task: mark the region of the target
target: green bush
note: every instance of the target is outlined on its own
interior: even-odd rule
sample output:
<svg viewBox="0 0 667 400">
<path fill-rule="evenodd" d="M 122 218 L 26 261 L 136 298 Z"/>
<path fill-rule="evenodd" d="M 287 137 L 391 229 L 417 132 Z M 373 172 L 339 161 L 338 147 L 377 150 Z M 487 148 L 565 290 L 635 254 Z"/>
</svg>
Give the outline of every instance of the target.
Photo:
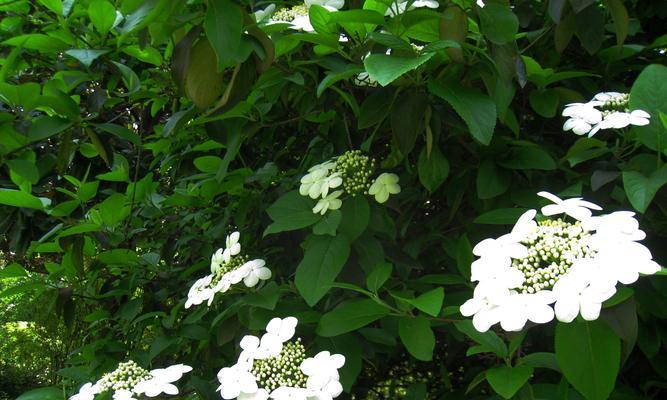
<svg viewBox="0 0 667 400">
<path fill-rule="evenodd" d="M 665 397 L 666 269 L 667 225 L 667 66 L 667 3 L 648 0 L 491 0 L 483 1 L 297 0 L 270 5 L 242 0 L 18 0 L 0 3 L 0 248 L 9 258 L 0 272 L 0 300 L 18 305 L 0 315 L 6 334 L 2 336 L 4 389 L 11 397 L 28 385 L 45 386 L 23 398 L 60 399 L 74 394 L 87 382 L 138 390 L 151 374 L 174 374 L 181 398 L 209 400 L 235 388 L 236 372 L 222 369 L 237 363 L 242 337 L 263 333 L 269 322 L 289 333 L 294 315 L 298 340 L 270 349 L 291 352 L 269 377 L 303 382 L 309 374 L 324 380 L 333 397 L 363 399 L 554 398 L 617 399 Z M 256 358 L 248 372 L 267 388 L 270 350 L 246 350 Z M 333 355 L 306 374 L 297 362 L 320 351 L 345 355 L 345 364 Z M 170 389 L 163 381 L 143 385 Z"/>
</svg>

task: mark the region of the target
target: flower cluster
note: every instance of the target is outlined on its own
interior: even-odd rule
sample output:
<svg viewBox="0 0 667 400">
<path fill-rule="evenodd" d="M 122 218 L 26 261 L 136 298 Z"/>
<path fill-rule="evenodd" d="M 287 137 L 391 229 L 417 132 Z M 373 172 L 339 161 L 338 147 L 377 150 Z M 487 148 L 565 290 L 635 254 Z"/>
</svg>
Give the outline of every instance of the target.
<svg viewBox="0 0 667 400">
<path fill-rule="evenodd" d="M 240 254 L 241 248 L 239 241 L 240 236 L 239 232 L 234 232 L 226 237 L 226 247 L 218 249 L 211 257 L 210 274 L 196 281 L 191 287 L 188 294 L 188 298 L 185 304 L 185 308 L 189 308 L 193 305 L 197 305 L 207 301 L 210 307 L 216 293 L 223 293 L 229 290 L 231 286 L 243 281 L 245 287 L 254 287 L 262 280 L 267 280 L 271 278 L 271 270 L 265 266 L 265 261 L 261 259 L 248 260 L 247 256 Z"/>
<path fill-rule="evenodd" d="M 318 5 L 323 7 L 330 11 L 339 11 L 344 5 L 344 0 L 305 0 L 303 4 L 296 5 L 289 8 L 283 8 L 276 10 L 275 4 L 271 4 L 264 9 L 255 12 L 255 18 L 258 23 L 265 23 L 266 25 L 282 23 L 287 23 L 291 29 L 313 33 L 314 29 L 310 22 L 308 9 L 313 5 Z"/>
<path fill-rule="evenodd" d="M 313 213 L 325 214 L 327 210 L 336 210 L 342 206 L 342 201 L 339 197 L 344 193 L 353 197 L 362 194 L 373 195 L 380 204 L 386 202 L 390 194 L 396 194 L 400 193 L 399 179 L 397 175 L 388 173 L 383 173 L 371 182 L 371 177 L 375 169 L 375 160 L 363 154 L 359 149 L 347 152 L 336 158 L 314 166 L 309 169 L 307 174 L 301 178 L 299 192 L 302 196 L 307 196 L 313 199 L 319 199 L 313 209 Z"/>
<path fill-rule="evenodd" d="M 180 390 L 172 383 L 179 380 L 183 374 L 193 370 L 189 365 L 178 364 L 162 369 L 147 370 L 141 367 L 133 361 L 129 361 L 119 364 L 115 370 L 106 374 L 94 384 L 90 382 L 83 385 L 77 394 L 71 396 L 69 400 L 93 400 L 97 394 L 113 391 L 113 400 L 136 400 L 138 396 L 155 397 L 163 393 L 169 395 L 177 395 Z"/>
<path fill-rule="evenodd" d="M 322 351 L 314 357 L 306 357 L 306 351 L 300 339 L 292 340 L 298 320 L 292 316 L 283 319 L 275 318 L 268 323 L 265 334 L 261 338 L 250 335 L 244 337 L 240 344 L 242 351 L 235 365 L 221 369 L 218 374 L 220 385 L 219 390 L 223 399 L 258 400 L 276 399 L 283 400 L 334 399 L 342 393 L 338 370 L 345 364 L 345 356 L 338 354 L 331 354 L 327 351 Z"/>
<path fill-rule="evenodd" d="M 642 126 L 649 124 L 650 115 L 646 111 L 640 110 L 629 110 L 629 95 L 615 92 L 602 92 L 594 96 L 593 100 L 586 103 L 575 103 L 567 104 L 562 113 L 562 116 L 569 117 L 566 121 L 563 126 L 564 131 L 572 130 L 575 134 L 580 135 L 588 134 L 588 138 L 594 136 L 599 130 L 610 129 L 620 129 L 632 125 Z"/>
<path fill-rule="evenodd" d="M 615 293 L 617 283 L 630 284 L 636 281 L 640 274 L 653 274 L 661 269 L 653 260 L 650 251 L 637 241 L 643 240 L 645 236 L 632 212 L 622 211 L 594 217 L 591 210 L 602 210 L 599 206 L 578 198 L 563 200 L 548 192 L 540 192 L 539 195 L 553 202 L 540 210 L 545 219 L 536 220 L 537 210 L 529 210 L 520 217 L 511 232 L 496 239 L 486 239 L 474 246 L 473 253 L 480 258 L 471 265 L 471 280 L 478 282 L 472 297 L 459 308 L 464 316 L 472 316 L 475 329 L 484 332 L 497 322 L 506 331 L 520 331 L 529 320 L 535 323 L 547 323 L 555 317 L 562 322 L 571 322 L 580 314 L 586 320 L 598 319 L 602 303 Z M 555 218 L 560 213 L 570 218 Z"/>
</svg>

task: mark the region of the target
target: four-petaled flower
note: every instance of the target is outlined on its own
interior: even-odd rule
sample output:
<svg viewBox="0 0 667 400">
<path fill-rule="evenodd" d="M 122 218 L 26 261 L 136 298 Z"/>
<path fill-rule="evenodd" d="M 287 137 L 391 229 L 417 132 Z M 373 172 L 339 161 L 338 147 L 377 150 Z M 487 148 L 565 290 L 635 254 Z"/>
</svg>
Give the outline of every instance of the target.
<svg viewBox="0 0 667 400">
<path fill-rule="evenodd" d="M 379 203 L 383 203 L 387 201 L 390 194 L 396 194 L 400 193 L 401 189 L 398 183 L 399 179 L 398 175 L 391 173 L 382 173 L 371 185 L 368 191 L 369 194 L 374 196 L 376 201 Z"/>
<path fill-rule="evenodd" d="M 338 199 L 343 192 L 341 189 L 337 191 L 333 192 L 323 198 L 318 200 L 312 211 L 316 214 L 318 213 L 323 215 L 329 210 L 335 210 L 340 208 L 342 204 L 342 200 Z"/>
</svg>

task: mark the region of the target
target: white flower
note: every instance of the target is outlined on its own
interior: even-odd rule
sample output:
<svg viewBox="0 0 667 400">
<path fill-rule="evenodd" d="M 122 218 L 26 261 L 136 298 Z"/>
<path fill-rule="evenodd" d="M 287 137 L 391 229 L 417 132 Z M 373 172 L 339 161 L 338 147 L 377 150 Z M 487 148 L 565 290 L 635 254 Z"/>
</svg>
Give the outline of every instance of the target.
<svg viewBox="0 0 667 400">
<path fill-rule="evenodd" d="M 140 382 L 134 387 L 134 391 L 139 394 L 143 394 L 148 397 L 155 397 L 163 394 L 175 395 L 179 393 L 178 388 L 173 383 L 180 379 L 183 375 L 183 374 L 191 371 L 192 367 L 182 364 L 177 364 L 167 368 L 155 369 L 150 372 L 152 378 Z"/>
<path fill-rule="evenodd" d="M 613 112 L 604 117 L 604 119 L 593 127 L 587 136 L 591 137 L 600 130 L 609 129 L 619 129 L 624 128 L 630 125 L 643 126 L 648 125 L 649 123 L 650 114 L 642 110 L 634 110 L 631 112 L 621 112 L 619 111 Z"/>
<path fill-rule="evenodd" d="M 249 264 L 249 272 L 243 280 L 246 287 L 254 287 L 261 280 L 267 280 L 271 278 L 271 270 L 265 266 L 265 261 L 260 259 L 252 260 L 245 264 Z"/>
<path fill-rule="evenodd" d="M 615 291 L 615 282 L 610 282 L 604 275 L 605 271 L 598 268 L 594 261 L 590 260 L 580 260 L 554 285 L 553 292 L 556 297 L 556 302 L 554 308 L 557 319 L 563 322 L 572 322 L 580 312 L 584 320 L 594 320 L 598 318 L 602 303 L 614 295 Z"/>
<path fill-rule="evenodd" d="M 653 260 L 650 251 L 639 242 L 646 236 L 632 212 L 624 211 L 593 217 L 590 209 L 601 210 L 599 206 L 578 198 L 563 200 L 547 192 L 540 192 L 539 195 L 556 203 L 541 208 L 545 217 L 563 213 L 575 218 L 576 222 L 568 222 L 561 219 L 547 219 L 534 223 L 535 211 L 531 210 L 521 216 L 511 232 L 496 239 L 483 239 L 472 251 L 479 258 L 473 262 L 471 268 L 471 281 L 478 281 L 472 297 L 460 306 L 461 315 L 473 317 L 473 326 L 482 333 L 498 322 L 505 331 L 520 331 L 529 320 L 538 324 L 550 322 L 555 317 L 562 322 L 571 322 L 579 315 L 588 320 L 598 319 L 603 302 L 615 293 L 617 283 L 630 284 L 636 281 L 641 274 L 654 274 L 662 268 Z"/>
<path fill-rule="evenodd" d="M 262 10 L 255 11 L 254 14 L 256 22 L 260 23 L 268 20 L 275 10 L 276 7 L 275 4 L 271 4 Z"/>
<path fill-rule="evenodd" d="M 401 189 L 398 183 L 399 178 L 396 174 L 390 173 L 381 173 L 371 185 L 368 191 L 369 195 L 375 196 L 375 200 L 379 203 L 383 203 L 387 201 L 390 194 L 396 194 L 400 193 Z"/>
<path fill-rule="evenodd" d="M 344 5 L 344 0 L 304 0 L 305 5 L 309 8 L 313 5 L 319 5 L 324 7 L 331 11 L 336 10 L 340 10 Z"/>
<path fill-rule="evenodd" d="M 563 124 L 563 130 L 566 131 L 571 130 L 578 135 L 583 135 L 590 132 L 594 124 L 598 124 L 602 119 L 602 112 L 594 107 L 603 104 L 603 102 L 590 102 L 588 103 L 575 103 L 567 104 L 562 113 L 562 116 L 571 117 Z"/>
<path fill-rule="evenodd" d="M 232 256 L 234 256 L 240 253 L 241 247 L 238 241 L 240 237 L 240 232 L 236 231 L 226 237 L 226 246 L 222 256 L 225 262 L 229 262 Z"/>
<path fill-rule="evenodd" d="M 434 0 L 414 0 L 408 9 L 409 0 L 395 0 L 388 8 L 385 14 L 387 16 L 393 17 L 403 13 L 407 10 L 412 10 L 416 8 L 421 8 L 426 7 L 434 9 L 439 7 L 438 1 Z"/>
<path fill-rule="evenodd" d="M 333 189 L 338 187 L 343 184 L 341 173 L 336 172 L 329 175 L 329 168 L 318 168 L 306 175 L 301 180 L 301 185 L 299 190 L 300 194 L 304 196 L 308 195 L 310 198 L 315 199 L 319 197 L 325 198 L 329 193 L 329 189 Z"/>
<path fill-rule="evenodd" d="M 269 394 L 265 389 L 261 388 L 256 391 L 257 392 L 251 393 L 243 393 L 243 392 L 236 398 L 239 400 L 265 400 L 269 399 Z"/>
<path fill-rule="evenodd" d="M 342 368 L 345 363 L 345 356 L 338 354 L 331 354 L 327 351 L 322 351 L 314 357 L 305 359 L 301 364 L 300 369 L 308 377 L 306 387 L 310 390 L 323 392 L 332 397 L 336 397 L 342 393 L 342 386 L 339 382 L 339 376 L 338 369 Z"/>
<path fill-rule="evenodd" d="M 198 305 L 210 299 L 212 299 L 215 294 L 215 291 L 209 287 L 213 277 L 213 275 L 208 275 L 198 280 L 193 284 L 188 293 L 188 298 L 185 304 L 185 309 L 189 308 L 193 305 Z"/>
<path fill-rule="evenodd" d="M 280 387 L 271 392 L 270 398 L 276 400 L 308 400 L 312 393 L 308 390 L 303 388 L 285 387 Z"/>
<path fill-rule="evenodd" d="M 74 395 L 69 398 L 71 400 L 93 400 L 96 394 L 99 394 L 101 391 L 101 389 L 97 383 L 95 384 L 88 382 L 80 388 L 78 393 Z"/>
<path fill-rule="evenodd" d="M 342 202 L 338 197 L 343 193 L 342 189 L 334 192 L 319 200 L 313 208 L 313 213 L 318 214 L 324 215 L 327 210 L 335 210 L 341 208 Z"/>
<path fill-rule="evenodd" d="M 485 6 L 485 4 L 483 0 L 477 0 L 476 3 L 480 8 L 486 7 Z"/>
<path fill-rule="evenodd" d="M 294 18 L 291 22 L 290 28 L 296 30 L 300 30 L 306 32 L 315 32 L 314 28 L 311 23 L 308 15 L 299 15 Z"/>
<path fill-rule="evenodd" d="M 226 400 L 237 398 L 242 393 L 251 394 L 257 392 L 258 390 L 256 379 L 248 369 L 238 364 L 233 365 L 235 366 L 222 368 L 217 375 L 220 385 L 218 389 L 221 393 L 222 398 Z"/>
<path fill-rule="evenodd" d="M 121 390 L 116 390 L 113 395 L 113 400 L 138 400 L 134 397 L 134 393 L 132 391 L 124 389 L 119 389 Z"/>
<path fill-rule="evenodd" d="M 548 216 L 564 213 L 580 221 L 583 221 L 591 217 L 592 213 L 591 210 L 601 210 L 602 208 L 597 205 L 581 199 L 582 198 L 574 198 L 563 200 L 556 196 L 546 191 L 542 191 L 537 194 L 551 201 L 556 204 L 553 204 L 542 207 L 541 211 L 543 215 Z"/>
<path fill-rule="evenodd" d="M 551 291 L 544 290 L 533 294 L 521 293 L 513 292 L 498 310 L 501 327 L 507 331 L 518 331 L 522 330 L 528 320 L 539 324 L 546 323 L 552 320 L 554 316 L 554 311 L 550 305 L 555 301 L 555 297 Z"/>
<path fill-rule="evenodd" d="M 223 256 L 224 252 L 224 249 L 220 248 L 211 256 L 211 263 L 210 267 L 211 271 L 213 274 L 217 273 L 226 262 Z"/>
</svg>

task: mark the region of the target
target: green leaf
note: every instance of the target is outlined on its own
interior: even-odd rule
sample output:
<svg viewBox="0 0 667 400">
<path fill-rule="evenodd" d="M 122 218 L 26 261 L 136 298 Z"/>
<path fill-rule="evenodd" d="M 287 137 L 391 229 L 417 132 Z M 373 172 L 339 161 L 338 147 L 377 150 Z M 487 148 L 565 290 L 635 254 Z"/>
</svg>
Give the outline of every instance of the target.
<svg viewBox="0 0 667 400">
<path fill-rule="evenodd" d="M 596 3 L 576 14 L 575 20 L 576 22 L 576 34 L 585 50 L 591 55 L 596 53 L 599 49 L 604 39 L 605 29 L 605 18 L 602 8 L 598 7 Z"/>
<path fill-rule="evenodd" d="M 72 121 L 57 117 L 41 116 L 34 120 L 28 131 L 28 138 L 30 142 L 36 142 L 48 138 L 61 132 L 73 125 Z"/>
<path fill-rule="evenodd" d="M 396 99 L 392 108 L 390 121 L 391 123 L 392 136 L 402 155 L 406 156 L 413 150 L 417 137 L 424 131 L 425 122 L 424 117 L 426 108 L 428 104 L 428 99 L 424 94 L 415 90 L 406 92 L 402 92 Z"/>
<path fill-rule="evenodd" d="M 408 302 L 413 305 L 418 309 L 431 316 L 436 317 L 439 315 L 444 299 L 444 289 L 440 287 L 431 290 L 425 293 L 414 299 Z"/>
<path fill-rule="evenodd" d="M 123 82 L 128 90 L 129 93 L 133 93 L 139 90 L 141 86 L 141 81 L 134 71 L 130 68 L 116 61 L 111 62 L 118 68 L 121 73 L 122 78 Z"/>
<path fill-rule="evenodd" d="M 337 210 L 331 210 L 316 224 L 313 227 L 313 233 L 317 235 L 328 235 L 335 236 L 337 228 L 340 224 L 342 217 L 341 211 Z"/>
<path fill-rule="evenodd" d="M 624 42 L 628 35 L 629 19 L 628 13 L 626 8 L 623 3 L 623 0 L 606 0 L 605 2 L 610 12 L 614 22 L 614 29 L 615 29 L 617 45 L 622 46 Z"/>
<path fill-rule="evenodd" d="M 423 148 L 418 161 L 418 169 L 419 179 L 423 186 L 430 192 L 435 191 L 445 180 L 449 174 L 449 163 L 437 146 L 434 146 L 430 156 L 427 156 L 426 147 Z"/>
<path fill-rule="evenodd" d="M 313 306 L 327 293 L 346 262 L 350 251 L 350 245 L 345 236 L 339 235 L 334 237 L 328 236 L 315 236 L 309 242 L 309 246 L 305 251 L 304 257 L 296 269 L 295 282 L 297 289 L 308 305 Z"/>
<path fill-rule="evenodd" d="M 366 229 L 369 223 L 370 217 L 370 208 L 367 199 L 362 196 L 356 196 L 346 200 L 341 208 L 342 215 L 342 219 L 338 228 L 338 232 L 346 236 L 349 241 L 352 242 L 360 236 Z"/>
<path fill-rule="evenodd" d="M 456 265 L 458 269 L 462 276 L 469 278 L 471 273 L 471 265 L 473 261 L 473 257 L 472 248 L 471 244 L 466 234 L 464 232 L 460 237 L 457 243 L 456 252 Z"/>
<path fill-rule="evenodd" d="M 425 316 L 419 316 L 415 317 L 404 317 L 399 320 L 399 335 L 403 343 L 410 354 L 418 360 L 427 361 L 431 361 L 433 357 L 433 352 L 435 345 L 435 336 L 431 328 L 430 322 Z"/>
<path fill-rule="evenodd" d="M 529 146 L 516 146 L 511 149 L 506 159 L 498 163 L 503 167 L 511 169 L 518 169 L 525 170 L 529 169 L 548 170 L 552 170 L 557 168 L 557 165 L 551 156 L 546 151 L 539 147 Z"/>
<path fill-rule="evenodd" d="M 17 263 L 12 263 L 0 269 L 0 279 L 9 278 L 24 277 L 29 276 L 27 272 L 22 266 Z"/>
<path fill-rule="evenodd" d="M 316 331 L 319 336 L 326 337 L 337 336 L 363 327 L 389 314 L 389 309 L 370 299 L 364 299 L 362 300 L 354 300 L 345 302 L 341 304 L 333 310 L 323 315 L 318 324 Z"/>
<path fill-rule="evenodd" d="M 558 323 L 556 327 L 555 344 L 555 352 L 560 367 L 567 380 L 588 400 L 602 400 L 607 399 L 614 388 L 620 365 L 620 340 L 610 328 L 601 320 L 594 321 L 578 321 L 571 323 Z"/>
<path fill-rule="evenodd" d="M 377 264 L 369 275 L 366 279 L 366 287 L 373 292 L 377 292 L 384 284 L 388 280 L 391 275 L 393 267 L 391 263 L 383 262 Z"/>
<path fill-rule="evenodd" d="M 16 400 L 64 400 L 63 389 L 56 387 L 43 387 L 25 392 L 16 398 Z"/>
<path fill-rule="evenodd" d="M 656 64 L 645 67 L 634 82 L 630 94 L 630 101 L 629 105 L 632 110 L 640 109 L 646 111 L 652 116 L 649 125 L 633 127 L 633 131 L 637 133 L 638 138 L 641 143 L 653 150 L 658 150 L 663 151 L 667 150 L 667 128 L 661 126 L 660 118 L 656 118 L 660 112 L 667 113 L 667 82 L 667 66 Z"/>
<path fill-rule="evenodd" d="M 370 77 L 378 82 L 381 86 L 386 86 L 404 74 L 417 68 L 430 59 L 436 53 L 427 53 L 422 55 L 414 57 L 406 57 L 381 54 L 372 54 L 364 59 L 364 66 Z"/>
<path fill-rule="evenodd" d="M 116 9 L 111 3 L 106 0 L 92 0 L 88 8 L 88 14 L 95 28 L 103 37 L 106 36 L 109 31 L 113 26 L 116 19 Z"/>
<path fill-rule="evenodd" d="M 477 331 L 470 320 L 465 320 L 455 323 L 456 329 L 463 333 L 483 347 L 483 351 L 495 353 L 498 357 L 503 358 L 507 356 L 508 350 L 503 340 L 498 337 L 496 333 L 492 331 L 482 332 Z"/>
<path fill-rule="evenodd" d="M 46 205 L 50 204 L 50 200 L 45 198 L 41 198 L 36 197 L 31 194 L 22 191 L 9 189 L 0 189 L 0 204 L 16 207 L 22 207 L 42 210 Z"/>
<path fill-rule="evenodd" d="M 318 34 L 326 36 L 327 35 L 331 36 L 335 34 L 335 25 L 332 18 L 331 12 L 325 8 L 318 4 L 312 4 L 308 10 L 309 16 L 309 20 L 313 28 Z"/>
<path fill-rule="evenodd" d="M 6 164 L 11 170 L 22 178 L 28 181 L 33 184 L 37 183 L 40 177 L 39 171 L 34 162 L 28 160 L 18 159 L 6 161 Z"/>
<path fill-rule="evenodd" d="M 430 92 L 448 102 L 465 122 L 470 130 L 471 135 L 481 144 L 488 145 L 491 141 L 496 121 L 496 107 L 494 101 L 488 96 L 474 89 L 464 87 L 457 83 L 453 82 L 441 82 L 434 80 L 430 80 L 428 86 Z"/>
<path fill-rule="evenodd" d="M 508 6 L 495 3 L 489 2 L 482 8 L 478 8 L 479 12 L 482 34 L 492 42 L 496 44 L 504 44 L 513 41 L 518 31 L 519 25 L 519 21 L 517 17 Z"/>
<path fill-rule="evenodd" d="M 190 51 L 187 68 L 185 74 L 184 90 L 186 94 L 195 104 L 199 109 L 204 109 L 214 104 L 223 92 L 224 74 L 211 66 L 218 63 L 216 54 L 206 38 L 201 38 Z"/>
<path fill-rule="evenodd" d="M 460 45 L 464 44 L 468 33 L 468 18 L 464 10 L 455 4 L 446 8 L 443 12 L 439 21 L 440 29 L 440 39 L 448 41 L 453 41 Z M 454 61 L 461 64 L 465 62 L 461 48 L 448 48 L 444 50 L 448 56 Z"/>
<path fill-rule="evenodd" d="M 561 374 L 561 371 L 554 353 L 544 352 L 536 352 L 528 354 L 521 358 L 520 362 L 534 368 L 544 368 L 553 370 Z"/>
<path fill-rule="evenodd" d="M 97 175 L 96 179 L 114 182 L 125 182 L 129 181 L 129 164 L 126 158 L 121 155 L 116 153 L 113 158 L 113 164 L 110 172 L 105 173 Z"/>
<path fill-rule="evenodd" d="M 122 49 L 123 53 L 127 54 L 144 62 L 152 64 L 156 66 L 162 65 L 163 61 L 162 56 L 158 50 L 151 46 L 147 46 L 142 48 L 137 45 L 130 45 L 132 46 L 127 46 Z"/>
<path fill-rule="evenodd" d="M 312 209 L 314 205 L 312 200 L 307 197 L 301 196 L 298 191 L 293 191 L 287 193 L 281 197 L 273 204 L 267 208 L 267 213 L 273 221 L 264 231 L 264 236 L 275 233 L 300 229 L 312 225 L 320 220 L 320 215 L 312 213 Z"/>
<path fill-rule="evenodd" d="M 528 380 L 533 372 L 533 368 L 526 365 L 519 365 L 515 367 L 511 367 L 506 365 L 490 369 L 486 371 L 486 379 L 494 390 L 505 399 L 511 399 L 517 392 Z"/>
<path fill-rule="evenodd" d="M 63 7 L 62 0 L 38 0 L 38 4 L 39 3 L 54 13 L 59 16 L 62 15 L 63 11 Z"/>
<path fill-rule="evenodd" d="M 219 167 L 222 162 L 222 158 L 215 156 L 202 156 L 194 159 L 193 163 L 198 170 L 202 172 L 209 173 L 216 173 Z"/>
<path fill-rule="evenodd" d="M 63 51 L 69 47 L 68 44 L 57 38 L 42 34 L 27 34 L 15 36 L 2 42 L 5 45 L 21 47 L 25 49 L 35 50 L 47 54 L 51 54 Z"/>
<path fill-rule="evenodd" d="M 103 55 L 109 52 L 109 50 L 80 49 L 72 49 L 67 51 L 64 53 L 71 56 L 79 61 L 86 67 L 90 67 L 93 61 Z"/>
<path fill-rule="evenodd" d="M 480 199 L 488 199 L 496 197 L 506 192 L 511 183 L 511 174 L 504 169 L 498 168 L 493 160 L 489 159 L 483 161 L 480 165 L 477 176 L 476 181 L 477 194 Z"/>
<path fill-rule="evenodd" d="M 243 18 L 241 8 L 230 0 L 217 0 L 208 2 L 208 7 L 204 22 L 204 29 L 209 42 L 214 51 L 217 56 L 217 69 L 221 70 L 228 66 L 241 62 L 244 59 L 239 59 L 239 49 L 241 45 L 241 37 L 243 33 Z"/>
<path fill-rule="evenodd" d="M 530 92 L 529 97 L 529 102 L 532 108 L 540 115 L 546 118 L 550 118 L 555 117 L 559 102 L 558 93 L 553 89 L 543 89 L 541 90 L 537 89 Z"/>
<path fill-rule="evenodd" d="M 126 199 L 125 195 L 118 193 L 114 193 L 102 202 L 99 206 L 100 215 L 103 223 L 109 227 L 114 227 L 124 220 L 129 214 L 129 206 L 126 206 L 127 199 Z"/>
<path fill-rule="evenodd" d="M 641 213 L 645 212 L 655 196 L 658 190 L 667 183 L 667 165 L 663 165 L 661 169 L 654 171 L 648 178 L 638 171 L 623 171 L 622 178 L 625 192 L 630 202 L 635 209 Z"/>
</svg>

